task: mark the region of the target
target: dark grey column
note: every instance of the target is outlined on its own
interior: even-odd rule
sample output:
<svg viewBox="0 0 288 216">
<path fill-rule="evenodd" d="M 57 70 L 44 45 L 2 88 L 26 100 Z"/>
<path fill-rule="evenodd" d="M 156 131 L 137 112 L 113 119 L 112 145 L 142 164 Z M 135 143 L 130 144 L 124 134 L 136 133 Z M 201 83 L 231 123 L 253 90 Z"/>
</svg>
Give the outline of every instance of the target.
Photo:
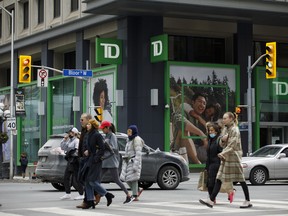
<svg viewBox="0 0 288 216">
<path fill-rule="evenodd" d="M 240 78 L 241 76 L 240 85 L 240 89 L 241 93 L 247 92 L 248 82 L 247 68 L 248 64 L 248 56 L 250 55 L 252 58 L 252 62 L 254 62 L 253 49 L 253 24 L 251 23 L 238 23 L 237 26 L 237 37 L 236 35 L 237 43 L 237 62 L 240 66 Z M 241 94 L 241 103 L 244 103 L 244 94 Z"/>
<path fill-rule="evenodd" d="M 251 56 L 252 61 L 252 65 L 255 60 L 254 61 L 253 50 L 253 25 L 252 23 L 244 22 L 239 22 L 237 25 L 237 33 L 236 37 L 237 45 L 237 62 L 240 66 L 240 93 L 241 91 L 240 98 L 240 103 L 244 105 L 244 95 L 247 91 L 248 85 L 248 76 L 247 72 L 248 62 L 248 56 Z M 248 151 L 248 133 L 246 132 L 241 132 L 242 142 L 243 152 L 245 156 Z"/>
<path fill-rule="evenodd" d="M 118 115 L 118 131 L 125 132 L 130 124 L 135 124 L 138 126 L 140 135 L 148 145 L 155 148 L 159 146 L 162 150 L 164 146 L 164 63 L 150 63 L 150 37 L 163 34 L 163 17 L 127 17 L 118 21 L 118 39 L 123 40 L 123 64 L 118 66 L 118 72 L 117 89 L 124 89 L 124 107 L 117 107 Z M 151 89 L 158 89 L 159 105 L 151 107 L 150 103 L 150 93 Z"/>
<path fill-rule="evenodd" d="M 80 31 L 76 33 L 76 69 L 87 69 L 86 66 L 86 61 L 89 60 L 89 51 L 90 41 L 86 40 L 84 40 L 84 35 L 83 31 Z M 80 101 L 84 100 L 83 99 L 82 94 L 83 83 L 82 85 L 82 80 L 78 79 L 76 81 L 76 96 L 80 96 Z M 82 113 L 87 111 L 82 109 L 82 104 L 81 102 L 80 111 L 79 111 L 76 112 L 76 121 L 75 119 L 76 126 L 79 130 L 81 126 L 79 120 L 80 118 Z M 86 94 L 85 91 L 84 94 Z"/>
<path fill-rule="evenodd" d="M 48 117 L 47 108 L 48 106 L 52 106 L 51 104 L 47 104 L 48 88 L 42 88 L 41 91 L 41 101 L 44 101 L 45 105 L 44 107 L 45 111 L 44 110 L 45 115 L 40 116 L 41 120 L 41 129 L 40 134 L 41 132 L 41 137 L 42 141 L 46 141 L 48 139 L 47 134 L 47 115 Z M 53 67 L 53 52 L 52 50 L 48 50 L 48 41 L 46 41 L 42 43 L 41 54 L 41 65 L 47 66 L 49 67 Z M 49 70 L 48 76 L 50 77 L 53 76 L 54 71 Z"/>
</svg>

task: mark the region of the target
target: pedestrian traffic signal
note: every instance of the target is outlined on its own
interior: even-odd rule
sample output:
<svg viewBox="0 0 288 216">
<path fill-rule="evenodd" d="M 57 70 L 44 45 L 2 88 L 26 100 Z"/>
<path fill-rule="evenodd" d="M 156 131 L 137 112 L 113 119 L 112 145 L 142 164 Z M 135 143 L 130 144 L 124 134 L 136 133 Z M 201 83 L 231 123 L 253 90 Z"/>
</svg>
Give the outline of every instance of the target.
<svg viewBox="0 0 288 216">
<path fill-rule="evenodd" d="M 95 108 L 96 115 L 95 118 L 98 122 L 102 122 L 103 116 L 102 117 L 103 111 L 104 110 L 100 107 L 96 107 L 98 108 Z"/>
<path fill-rule="evenodd" d="M 31 56 L 21 55 L 19 57 L 19 83 L 30 83 L 31 81 Z"/>
<path fill-rule="evenodd" d="M 266 79 L 276 78 L 276 42 L 268 42 L 270 43 L 266 43 Z"/>
<path fill-rule="evenodd" d="M 240 114 L 241 112 L 241 108 L 239 107 L 235 107 L 235 112 L 236 114 Z"/>
</svg>

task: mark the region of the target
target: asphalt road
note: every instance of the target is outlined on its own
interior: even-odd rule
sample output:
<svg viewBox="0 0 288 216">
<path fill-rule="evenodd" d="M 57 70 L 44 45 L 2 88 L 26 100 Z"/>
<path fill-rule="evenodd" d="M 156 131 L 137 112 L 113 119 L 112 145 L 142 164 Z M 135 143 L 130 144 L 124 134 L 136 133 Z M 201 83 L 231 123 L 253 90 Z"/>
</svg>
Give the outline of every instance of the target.
<svg viewBox="0 0 288 216">
<path fill-rule="evenodd" d="M 276 215 L 281 216 L 288 215 L 288 198 L 287 194 L 288 188 L 288 181 L 269 182 L 266 186 L 252 186 L 248 184 L 253 208 L 247 209 L 240 209 L 239 207 L 244 200 L 244 196 L 241 187 L 236 185 L 236 193 L 234 202 L 230 204 L 227 199 L 227 195 L 222 193 L 218 195 L 216 205 L 211 209 L 200 204 L 198 200 L 207 197 L 207 193 L 198 191 L 196 188 L 199 174 L 193 173 L 189 181 L 181 183 L 176 190 L 168 191 L 160 190 L 156 183 L 149 189 L 144 191 L 141 196 L 139 201 L 124 205 L 125 195 L 115 184 L 104 184 L 105 188 L 112 192 L 115 196 L 110 207 L 107 207 L 105 198 L 103 198 L 98 206 L 94 209 L 84 210 L 74 207 L 82 202 L 73 199 L 64 201 L 59 199 L 65 192 L 56 191 L 49 183 L 40 183 L 37 181 L 28 179 L 23 181 L 20 177 L 12 182 L 8 180 L 4 181 L 0 180 L 0 202 L 2 205 L 0 208 L 0 216 L 49 216 L 53 215 L 60 216 L 79 216 L 83 215 L 88 216 L 92 215 L 103 216 L 161 216 L 166 216 L 205 215 L 238 216 L 242 215 L 249 216 L 274 216 Z M 78 195 L 76 191 L 72 191 L 72 198 Z"/>
</svg>

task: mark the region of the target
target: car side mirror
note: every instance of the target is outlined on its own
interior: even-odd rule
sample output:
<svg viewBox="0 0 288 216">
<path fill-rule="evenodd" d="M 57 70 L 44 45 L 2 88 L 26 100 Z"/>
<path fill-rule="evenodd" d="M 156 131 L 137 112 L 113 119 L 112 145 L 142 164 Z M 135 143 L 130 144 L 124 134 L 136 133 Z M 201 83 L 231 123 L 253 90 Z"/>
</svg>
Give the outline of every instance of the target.
<svg viewBox="0 0 288 216">
<path fill-rule="evenodd" d="M 277 158 L 279 159 L 287 157 L 286 156 L 286 154 L 284 153 L 280 153 Z"/>
</svg>

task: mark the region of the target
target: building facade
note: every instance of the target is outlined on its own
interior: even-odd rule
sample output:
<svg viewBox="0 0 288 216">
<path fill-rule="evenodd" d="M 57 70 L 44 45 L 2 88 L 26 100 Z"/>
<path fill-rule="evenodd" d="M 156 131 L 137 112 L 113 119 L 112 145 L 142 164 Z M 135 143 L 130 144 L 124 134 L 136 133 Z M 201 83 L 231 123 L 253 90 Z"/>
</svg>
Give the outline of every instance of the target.
<svg viewBox="0 0 288 216">
<path fill-rule="evenodd" d="M 88 112 L 96 115 L 95 107 L 100 106 L 96 89 L 102 85 L 106 92 L 105 117 L 116 124 L 118 131 L 125 132 L 129 124 L 138 124 L 140 134 L 151 147 L 163 149 L 169 151 L 175 140 L 174 134 L 176 126 L 174 115 L 177 109 L 186 112 L 183 104 L 192 104 L 193 95 L 199 92 L 206 93 L 207 97 L 206 106 L 217 103 L 221 107 L 218 118 L 226 111 L 234 111 L 235 105 L 246 104 L 248 55 L 254 63 L 265 51 L 265 42 L 277 41 L 277 78 L 272 80 L 265 79 L 265 59 L 262 59 L 252 73 L 252 84 L 255 94 L 253 106 L 253 150 L 276 141 L 288 142 L 288 126 L 286 119 L 287 96 L 285 74 L 288 66 L 287 29 L 288 3 L 284 1 L 265 1 L 257 0 L 247 1 L 225 0 L 187 1 L 145 1 L 131 0 L 123 1 L 87 0 L 83 1 L 77 0 L 2 0 L 0 6 L 8 11 L 14 10 L 15 18 L 14 39 L 11 38 L 11 18 L 4 10 L 0 11 L 1 22 L 0 35 L 0 100 L 9 107 L 10 93 L 10 59 L 11 41 L 14 40 L 14 86 L 25 91 L 25 116 L 17 116 L 17 134 L 14 138 L 14 162 L 18 164 L 20 153 L 24 151 L 28 153 L 30 165 L 38 161 L 37 151 L 47 140 L 51 134 L 63 133 L 72 126 L 80 127 L 79 119 L 82 112 Z M 96 38 L 117 39 L 122 43 L 121 63 L 109 64 L 97 61 Z M 27 84 L 18 83 L 18 55 L 28 55 L 32 57 L 32 82 Z M 151 58 L 151 41 L 156 36 L 163 36 L 167 38 L 167 57 L 155 63 Z M 83 79 L 65 76 L 60 72 L 64 69 L 72 69 L 93 70 L 93 78 Z M 195 146 L 201 162 L 205 162 L 205 155 L 201 142 L 203 136 L 190 133 L 185 137 Z M 38 87 L 39 66 L 49 67 L 47 87 Z M 248 140 L 247 130 L 243 129 L 242 133 L 244 153 L 248 153 Z M 3 145 L 4 162 L 9 160 L 9 141 Z M 180 116 L 179 127 L 183 136 L 185 119 Z M 191 167 L 196 167 L 190 157 Z M 278 93 L 273 88 L 278 88 Z"/>
</svg>

